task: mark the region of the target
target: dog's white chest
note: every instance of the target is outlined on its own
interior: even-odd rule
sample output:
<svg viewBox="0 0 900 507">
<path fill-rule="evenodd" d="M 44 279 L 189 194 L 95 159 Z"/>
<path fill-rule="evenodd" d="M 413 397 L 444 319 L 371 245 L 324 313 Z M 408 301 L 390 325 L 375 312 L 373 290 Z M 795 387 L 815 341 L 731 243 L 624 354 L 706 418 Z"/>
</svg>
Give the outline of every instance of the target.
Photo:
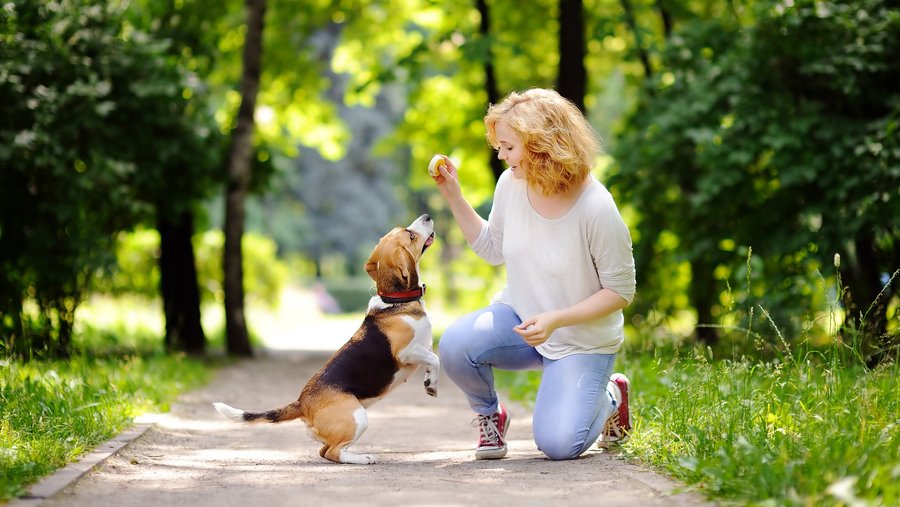
<svg viewBox="0 0 900 507">
<path fill-rule="evenodd" d="M 426 313 L 425 316 L 417 319 L 407 315 L 400 318 L 413 329 L 413 337 L 410 343 L 402 350 L 398 354 L 398 359 L 403 360 L 404 353 L 409 349 L 416 347 L 425 347 L 432 350 L 432 325 L 429 317 Z"/>
<path fill-rule="evenodd" d="M 427 315 L 418 319 L 411 316 L 403 316 L 402 320 L 413 329 L 413 337 L 409 344 L 397 353 L 397 359 L 401 365 L 394 377 L 393 385 L 395 386 L 408 380 L 411 375 L 416 372 L 419 367 L 422 363 L 423 356 L 429 353 L 433 353 L 432 348 L 432 326 L 430 320 Z"/>
</svg>

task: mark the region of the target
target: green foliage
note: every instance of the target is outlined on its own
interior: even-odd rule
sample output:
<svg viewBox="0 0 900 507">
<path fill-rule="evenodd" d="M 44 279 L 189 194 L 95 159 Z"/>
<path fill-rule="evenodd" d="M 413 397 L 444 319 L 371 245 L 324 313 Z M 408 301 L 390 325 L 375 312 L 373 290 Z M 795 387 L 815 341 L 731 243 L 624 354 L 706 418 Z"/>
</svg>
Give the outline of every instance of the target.
<svg viewBox="0 0 900 507">
<path fill-rule="evenodd" d="M 78 0 L 64 0 L 57 2 L 6 2 L 0 16 L 2 47 L 0 90 L 5 98 L 0 105 L 0 114 L 5 120 L 0 130 L 0 188 L 4 189 L 0 210 L 0 325 L 3 351 L 24 354 L 33 352 L 66 353 L 76 308 L 91 284 L 93 273 L 112 262 L 112 246 L 116 233 L 152 219 L 153 210 L 177 213 L 209 187 L 217 137 L 208 127 L 209 118 L 187 97 L 198 96 L 197 82 L 167 54 L 167 43 L 124 23 L 122 11 L 119 6 Z M 22 310 L 32 302 L 38 307 L 36 313 Z"/>
<path fill-rule="evenodd" d="M 476 310 L 487 305 L 497 293 L 501 291 L 506 281 L 504 267 L 488 265 L 466 246 L 461 252 L 458 245 L 465 242 L 455 224 L 446 221 L 442 226 L 436 222 L 436 230 L 440 227 L 438 239 L 419 263 L 422 282 L 428 286 L 428 300 L 429 308 L 441 308 L 450 313 L 458 315 Z"/>
<path fill-rule="evenodd" d="M 28 484 L 76 459 L 82 454 L 116 434 L 131 423 L 133 417 L 151 410 L 164 411 L 179 392 L 206 382 L 210 375 L 202 364 L 182 356 L 138 355 L 104 358 L 81 355 L 66 361 L 32 361 L 24 364 L 13 360 L 0 360 L 0 451 L 0 502 L 22 494 Z"/>
<path fill-rule="evenodd" d="M 365 311 L 371 298 L 374 293 L 374 282 L 368 277 L 351 277 L 353 278 L 324 279 L 324 286 L 337 302 L 342 312 L 356 312 Z"/>
<path fill-rule="evenodd" d="M 704 350 L 678 347 L 664 347 L 653 350 L 633 350 L 620 355 L 616 369 L 631 377 L 634 432 L 622 455 L 664 470 L 714 499 L 761 505 L 847 505 L 858 501 L 874 505 L 895 505 L 900 499 L 897 475 L 900 466 L 900 427 L 895 419 L 900 407 L 900 366 L 895 363 L 869 372 L 855 363 L 841 363 L 838 354 L 811 354 L 795 362 L 711 361 Z M 540 381 L 540 372 L 498 372 L 497 385 L 526 402 L 532 400 Z"/>
<path fill-rule="evenodd" d="M 282 290 L 288 278 L 287 266 L 276 257 L 276 246 L 271 239 L 257 234 L 248 233 L 243 235 L 242 242 L 245 293 L 249 298 L 275 308 L 280 300 Z M 223 278 L 221 262 L 223 256 L 224 236 L 219 230 L 207 232 L 195 239 L 195 247 L 198 263 L 198 276 L 202 292 L 214 296 L 217 301 L 222 301 L 224 297 L 220 283 Z"/>
<path fill-rule="evenodd" d="M 349 103 L 371 103 L 382 89 L 397 81 L 405 87 L 405 100 L 410 106 L 396 130 L 383 141 L 386 148 L 409 150 L 411 157 L 403 162 L 410 168 L 407 185 L 417 192 L 432 185 L 424 169 L 435 153 L 443 153 L 460 162 L 460 178 L 470 200 L 477 206 L 489 198 L 494 182 L 488 162 L 493 154 L 486 142 L 482 119 L 487 107 L 488 97 L 484 82 L 484 65 L 489 62 L 496 66 L 500 92 L 535 86 L 551 86 L 556 77 L 556 34 L 552 23 L 534 24 L 533 20 L 545 18 L 556 10 L 555 3 L 545 1 L 510 4 L 496 3 L 491 5 L 492 33 L 485 37 L 479 33 L 480 18 L 474 2 L 455 0 L 438 5 L 431 2 L 391 2 L 348 18 L 335 59 L 336 71 L 348 73 L 350 80 L 345 96 Z M 434 214 L 444 210 L 440 202 L 430 203 Z"/>
<path fill-rule="evenodd" d="M 842 253 L 841 273 L 849 291 L 844 294 L 850 319 L 855 319 L 875 300 L 890 274 L 900 266 L 896 245 L 900 239 L 896 216 L 900 216 L 900 136 L 895 135 L 900 119 L 900 96 L 894 83 L 900 80 L 900 13 L 882 0 L 864 0 L 846 3 L 802 1 L 789 6 L 775 2 L 759 2 L 754 25 L 745 27 L 735 18 L 697 19 L 683 25 L 668 42 L 662 55 L 662 69 L 650 83 L 622 135 L 615 153 L 619 167 L 610 184 L 638 213 L 635 253 L 644 305 L 635 311 L 646 314 L 656 301 L 664 302 L 672 266 L 685 262 L 692 271 L 692 304 L 697 305 L 699 294 L 722 291 L 726 281 L 740 280 L 743 261 L 749 248 L 767 260 L 756 268 L 763 286 L 758 300 L 787 331 L 798 331 L 800 323 L 793 317 L 815 310 L 817 301 L 809 299 L 809 288 L 823 267 L 831 265 L 834 253 Z M 873 316 L 870 341 L 885 332 L 885 309 L 894 292 L 889 289 Z M 655 305 L 656 310 L 671 314 L 681 308 Z M 663 241 L 670 232 L 676 241 Z"/>
<path fill-rule="evenodd" d="M 115 248 L 115 263 L 106 270 L 98 275 L 93 285 L 93 292 L 102 294 L 119 295 L 132 294 L 151 299 L 159 295 L 160 277 L 158 263 L 160 252 L 159 247 L 160 241 L 158 232 L 150 229 L 139 229 L 134 232 L 128 233 L 119 233 Z"/>
<path fill-rule="evenodd" d="M 137 295 L 151 300 L 159 295 L 159 270 L 157 260 L 159 253 L 159 234 L 154 230 L 141 229 L 133 233 L 120 233 L 116 248 L 116 264 L 100 275 L 95 283 L 95 293 L 115 295 Z M 255 301 L 271 307 L 277 306 L 289 275 L 287 265 L 277 257 L 276 244 L 269 238 L 253 233 L 243 235 L 242 243 L 245 279 L 244 284 L 246 295 Z M 194 243 L 201 299 L 206 302 L 223 300 L 222 277 L 222 262 L 224 235 L 219 230 L 212 230 L 195 236 Z"/>
</svg>

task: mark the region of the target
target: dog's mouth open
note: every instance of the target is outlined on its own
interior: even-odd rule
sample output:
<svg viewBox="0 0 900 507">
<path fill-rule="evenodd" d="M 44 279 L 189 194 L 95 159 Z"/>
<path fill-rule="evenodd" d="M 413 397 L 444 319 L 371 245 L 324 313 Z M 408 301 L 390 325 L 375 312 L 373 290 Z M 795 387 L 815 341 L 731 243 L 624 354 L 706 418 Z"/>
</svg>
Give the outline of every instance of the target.
<svg viewBox="0 0 900 507">
<path fill-rule="evenodd" d="M 422 253 L 424 253 L 426 249 L 432 245 L 434 241 L 434 233 L 432 232 L 426 240 L 424 244 L 422 249 Z"/>
</svg>

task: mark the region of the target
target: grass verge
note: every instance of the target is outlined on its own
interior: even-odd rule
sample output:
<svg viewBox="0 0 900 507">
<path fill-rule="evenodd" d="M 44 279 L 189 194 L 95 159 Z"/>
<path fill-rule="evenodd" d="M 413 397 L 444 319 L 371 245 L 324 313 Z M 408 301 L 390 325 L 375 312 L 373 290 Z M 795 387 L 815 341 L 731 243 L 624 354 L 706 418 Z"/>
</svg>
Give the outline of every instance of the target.
<svg viewBox="0 0 900 507">
<path fill-rule="evenodd" d="M 700 352 L 686 358 L 674 352 L 621 357 L 616 368 L 632 379 L 635 423 L 632 440 L 623 448 L 623 455 L 657 467 L 713 498 L 755 505 L 900 505 L 900 367 L 896 363 L 872 370 L 819 355 L 797 363 L 710 361 Z M 539 372 L 498 372 L 498 385 L 509 388 L 513 397 L 527 403 L 532 400 L 539 380 Z"/>
<path fill-rule="evenodd" d="M 203 362 L 180 355 L 149 354 L 96 357 L 85 354 L 63 361 L 30 361 L 0 360 L 0 502 L 25 493 L 29 484 L 77 459 L 80 455 L 112 437 L 131 424 L 133 417 L 149 411 L 164 411 L 180 392 L 203 384 L 210 378 L 209 370 Z"/>
</svg>

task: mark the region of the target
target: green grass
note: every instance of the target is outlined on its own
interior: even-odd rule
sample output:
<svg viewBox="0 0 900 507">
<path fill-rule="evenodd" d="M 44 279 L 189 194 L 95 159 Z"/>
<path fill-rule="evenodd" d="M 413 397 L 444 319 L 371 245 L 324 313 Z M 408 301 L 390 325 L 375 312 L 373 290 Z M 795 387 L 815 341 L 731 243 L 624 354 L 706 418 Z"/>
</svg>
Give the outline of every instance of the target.
<svg viewBox="0 0 900 507">
<path fill-rule="evenodd" d="M 178 355 L 146 354 L 101 357 L 84 354 L 65 361 L 49 361 L 35 360 L 23 363 L 12 360 L 0 360 L 0 502 L 22 495 L 29 484 L 77 459 L 82 454 L 115 435 L 130 424 L 133 417 L 149 411 L 165 411 L 180 391 L 201 385 L 209 379 L 209 369 L 202 362 Z"/>
<path fill-rule="evenodd" d="M 634 431 L 631 441 L 623 449 L 623 456 L 657 467 L 713 498 L 755 505 L 900 505 L 900 367 L 896 363 L 871 371 L 852 363 L 842 363 L 836 354 L 807 354 L 804 360 L 780 362 L 710 360 L 699 348 L 682 357 L 672 348 L 669 352 L 621 353 L 616 369 L 629 375 L 633 385 Z M 499 372 L 498 385 L 509 388 L 513 397 L 528 402 L 533 399 L 540 373 Z"/>
<path fill-rule="evenodd" d="M 828 307 L 815 319 L 809 317 L 798 337 L 786 339 L 763 306 L 744 301 L 739 312 L 729 287 L 722 325 L 715 326 L 725 333 L 716 358 L 712 349 L 683 344 L 684 332 L 675 332 L 670 322 L 646 322 L 629 332 L 634 335 L 619 354 L 615 369 L 628 375 L 632 383 L 632 438 L 621 450 L 622 456 L 653 466 L 713 499 L 743 505 L 851 506 L 866 505 L 900 505 L 900 351 L 893 349 L 880 367 L 869 369 L 860 330 L 847 321 L 839 302 L 844 290 L 838 274 L 832 290 L 822 277 Z M 497 386 L 508 389 L 511 397 L 530 404 L 540 382 L 540 372 L 497 372 Z M 752 322 L 757 307 L 768 328 L 762 331 L 737 326 L 740 321 Z M 897 304 L 888 300 L 889 333 L 897 333 Z M 751 257 L 748 249 L 747 294 L 751 293 Z M 894 271 L 878 298 L 882 297 L 900 271 Z M 864 323 L 871 307 L 859 317 Z"/>
</svg>

